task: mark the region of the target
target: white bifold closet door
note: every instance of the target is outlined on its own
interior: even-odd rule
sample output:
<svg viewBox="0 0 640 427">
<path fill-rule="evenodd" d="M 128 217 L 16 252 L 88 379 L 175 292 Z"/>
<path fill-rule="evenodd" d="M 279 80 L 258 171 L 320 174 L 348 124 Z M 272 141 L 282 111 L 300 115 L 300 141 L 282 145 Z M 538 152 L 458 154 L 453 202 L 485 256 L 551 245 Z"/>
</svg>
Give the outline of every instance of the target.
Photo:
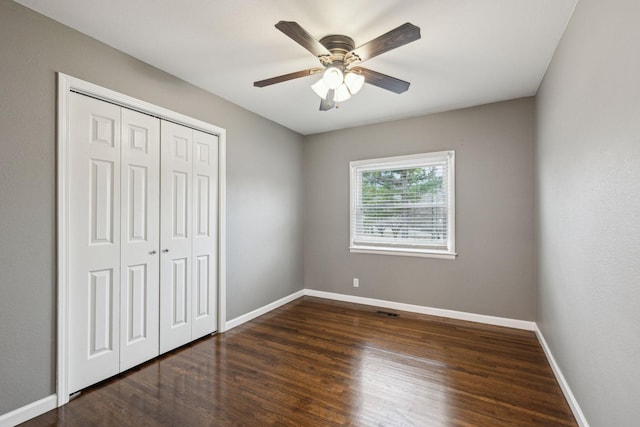
<svg viewBox="0 0 640 427">
<path fill-rule="evenodd" d="M 69 391 L 74 392 L 158 355 L 159 325 L 159 257 L 158 253 L 159 201 L 159 139 L 160 123 L 158 119 L 78 94 L 70 94 L 70 149 L 69 273 Z"/>
<path fill-rule="evenodd" d="M 161 136 L 162 157 L 161 190 L 161 246 L 162 250 L 161 279 L 160 353 L 165 352 L 203 336 L 217 329 L 216 307 L 217 303 L 217 191 L 218 137 L 163 120 Z"/>
<path fill-rule="evenodd" d="M 69 97 L 69 223 L 68 248 L 69 270 L 69 393 L 74 392 L 132 367 L 172 349 L 217 330 L 218 166 L 218 137 L 79 94 L 71 93 Z"/>
</svg>

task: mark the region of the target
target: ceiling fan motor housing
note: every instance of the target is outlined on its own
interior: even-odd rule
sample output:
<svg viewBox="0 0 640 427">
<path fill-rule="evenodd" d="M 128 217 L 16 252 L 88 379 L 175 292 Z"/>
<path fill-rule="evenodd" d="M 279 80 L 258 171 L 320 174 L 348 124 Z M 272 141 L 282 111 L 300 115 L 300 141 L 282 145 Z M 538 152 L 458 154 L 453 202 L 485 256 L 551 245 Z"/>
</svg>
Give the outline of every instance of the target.
<svg viewBox="0 0 640 427">
<path fill-rule="evenodd" d="M 349 64 L 345 64 L 345 58 L 346 54 L 354 49 L 355 45 L 353 39 L 344 35 L 328 35 L 319 40 L 320 43 L 328 49 L 331 53 L 330 57 L 320 57 L 321 62 L 325 65 L 332 65 L 343 68 Z"/>
</svg>

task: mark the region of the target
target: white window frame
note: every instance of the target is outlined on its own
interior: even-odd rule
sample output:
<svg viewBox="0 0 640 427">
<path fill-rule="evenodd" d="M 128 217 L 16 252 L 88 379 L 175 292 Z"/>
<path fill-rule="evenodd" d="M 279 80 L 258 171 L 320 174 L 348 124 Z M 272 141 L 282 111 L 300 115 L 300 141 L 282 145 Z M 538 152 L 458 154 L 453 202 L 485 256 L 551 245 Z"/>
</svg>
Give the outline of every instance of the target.
<svg viewBox="0 0 640 427">
<path fill-rule="evenodd" d="M 401 156 L 353 161 L 349 162 L 350 168 L 350 208 L 349 227 L 350 231 L 349 250 L 353 253 L 362 253 L 436 258 L 449 259 L 455 259 L 456 255 L 455 248 L 455 152 L 451 150 L 435 152 Z M 448 188 L 447 242 L 445 250 L 424 246 L 368 245 L 364 243 L 354 244 L 356 216 L 356 194 L 357 176 L 358 172 L 395 169 L 406 169 L 428 165 L 446 160 L 448 172 L 447 180 Z"/>
</svg>

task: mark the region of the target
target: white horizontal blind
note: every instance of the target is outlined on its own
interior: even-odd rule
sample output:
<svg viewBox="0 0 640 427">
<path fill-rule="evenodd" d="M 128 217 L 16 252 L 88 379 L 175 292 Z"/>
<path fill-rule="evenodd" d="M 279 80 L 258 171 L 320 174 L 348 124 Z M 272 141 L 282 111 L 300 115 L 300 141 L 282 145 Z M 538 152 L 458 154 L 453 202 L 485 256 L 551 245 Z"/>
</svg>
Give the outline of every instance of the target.
<svg viewBox="0 0 640 427">
<path fill-rule="evenodd" d="M 452 231 L 453 181 L 452 183 L 453 152 L 440 152 L 429 154 L 355 162 L 351 163 L 351 204 L 351 246 L 378 249 L 382 248 L 422 251 L 452 252 Z"/>
</svg>

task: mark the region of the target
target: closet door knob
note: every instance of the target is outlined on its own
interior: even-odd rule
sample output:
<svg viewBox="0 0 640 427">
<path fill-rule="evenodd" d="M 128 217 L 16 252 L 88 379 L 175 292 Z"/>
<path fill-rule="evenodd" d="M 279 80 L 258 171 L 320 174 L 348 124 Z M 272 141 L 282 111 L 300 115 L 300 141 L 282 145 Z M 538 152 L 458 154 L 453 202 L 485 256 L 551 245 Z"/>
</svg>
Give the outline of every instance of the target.
<svg viewBox="0 0 640 427">
<path fill-rule="evenodd" d="M 169 251 L 169 249 L 163 249 L 162 252 L 164 253 L 168 253 Z"/>
<path fill-rule="evenodd" d="M 155 250 L 153 250 L 149 252 L 150 255 L 154 255 L 158 252 Z"/>
</svg>

